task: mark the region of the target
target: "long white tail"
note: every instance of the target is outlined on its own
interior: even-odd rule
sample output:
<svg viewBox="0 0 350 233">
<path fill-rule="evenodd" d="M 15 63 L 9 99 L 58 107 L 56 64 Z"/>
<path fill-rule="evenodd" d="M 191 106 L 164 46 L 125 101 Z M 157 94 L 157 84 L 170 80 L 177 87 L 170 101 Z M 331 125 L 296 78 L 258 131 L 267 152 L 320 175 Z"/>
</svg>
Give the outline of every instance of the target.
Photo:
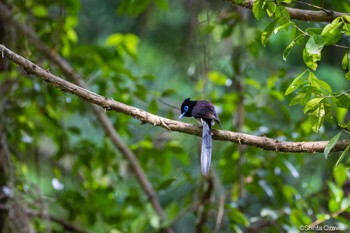
<svg viewBox="0 0 350 233">
<path fill-rule="evenodd" d="M 211 125 L 210 125 L 206 122 L 202 120 L 202 127 L 203 125 L 202 132 L 202 136 L 201 155 L 201 171 L 204 176 L 208 175 L 210 167 L 211 161 L 212 142 L 211 129 Z"/>
</svg>

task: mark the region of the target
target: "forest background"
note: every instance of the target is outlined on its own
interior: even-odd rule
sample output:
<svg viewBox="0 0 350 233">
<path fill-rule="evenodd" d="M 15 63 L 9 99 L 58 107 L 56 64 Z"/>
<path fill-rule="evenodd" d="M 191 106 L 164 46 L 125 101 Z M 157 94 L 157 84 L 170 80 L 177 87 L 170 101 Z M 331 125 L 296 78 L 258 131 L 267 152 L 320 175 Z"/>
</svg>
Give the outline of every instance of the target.
<svg viewBox="0 0 350 233">
<path fill-rule="evenodd" d="M 225 1 L 109 0 L 105 1 L 33 0 L 28 1 L 2 0 L 0 4 L 0 140 L 0 232 L 245 232 L 295 232 L 331 228 L 345 231 L 350 229 L 349 139 L 349 120 L 350 38 L 350 5 L 349 1 L 237 0 Z M 180 103 L 187 97 L 210 100 L 217 108 L 223 127 L 213 131 L 213 156 L 210 176 L 203 177 L 200 172 L 200 128 L 195 120 L 178 121 Z"/>
</svg>

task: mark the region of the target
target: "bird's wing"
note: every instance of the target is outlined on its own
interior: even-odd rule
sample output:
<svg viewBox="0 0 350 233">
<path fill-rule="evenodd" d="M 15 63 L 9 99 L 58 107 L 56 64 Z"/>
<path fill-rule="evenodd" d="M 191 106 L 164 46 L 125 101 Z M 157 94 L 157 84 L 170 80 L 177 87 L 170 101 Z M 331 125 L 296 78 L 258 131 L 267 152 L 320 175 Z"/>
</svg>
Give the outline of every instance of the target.
<svg viewBox="0 0 350 233">
<path fill-rule="evenodd" d="M 220 122 L 220 121 L 215 111 L 215 109 L 209 102 L 205 101 L 199 101 L 194 107 L 192 111 L 192 116 L 196 118 L 199 118 L 208 119 Z"/>
</svg>

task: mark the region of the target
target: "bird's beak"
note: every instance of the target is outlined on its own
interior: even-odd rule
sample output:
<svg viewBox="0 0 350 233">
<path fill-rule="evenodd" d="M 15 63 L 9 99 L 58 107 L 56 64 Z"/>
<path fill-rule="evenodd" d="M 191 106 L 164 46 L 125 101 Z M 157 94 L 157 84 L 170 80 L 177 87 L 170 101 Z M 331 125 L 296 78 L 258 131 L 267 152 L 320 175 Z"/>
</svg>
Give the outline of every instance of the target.
<svg viewBox="0 0 350 233">
<path fill-rule="evenodd" d="M 182 113 L 179 117 L 179 119 L 183 118 L 186 113 L 185 111 L 184 113 Z"/>
</svg>

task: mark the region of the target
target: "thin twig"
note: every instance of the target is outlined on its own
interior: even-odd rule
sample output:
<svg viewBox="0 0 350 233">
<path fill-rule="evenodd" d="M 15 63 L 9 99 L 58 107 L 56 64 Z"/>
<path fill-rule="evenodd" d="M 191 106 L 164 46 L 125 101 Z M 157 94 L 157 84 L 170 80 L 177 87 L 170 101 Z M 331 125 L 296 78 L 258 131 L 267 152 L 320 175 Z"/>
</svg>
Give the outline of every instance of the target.
<svg viewBox="0 0 350 233">
<path fill-rule="evenodd" d="M 336 18 L 342 16 L 346 15 L 350 15 L 350 13 L 340 12 L 330 11 L 318 10 L 320 11 L 308 10 L 300 9 L 296 8 L 286 7 L 284 8 L 289 12 L 291 19 L 307 21 L 320 22 L 330 22 Z M 234 4 L 248 9 L 252 9 L 255 0 L 250 0 L 242 1 L 244 2 L 238 4 L 233 0 L 227 0 L 230 2 Z"/>
<path fill-rule="evenodd" d="M 323 11 L 327 13 L 332 13 L 332 11 L 316 5 L 309 3 L 301 1 L 295 0 L 293 1 L 300 4 L 306 5 L 313 8 Z"/>
<path fill-rule="evenodd" d="M 317 219 L 312 223 L 308 226 L 311 228 L 314 228 L 322 223 L 326 221 L 330 218 L 335 218 L 349 209 L 350 205 L 349 204 L 344 207 L 340 208 L 336 211 L 329 215 L 329 217 L 329 218 L 327 218 L 322 217 L 318 219 Z"/>
</svg>

